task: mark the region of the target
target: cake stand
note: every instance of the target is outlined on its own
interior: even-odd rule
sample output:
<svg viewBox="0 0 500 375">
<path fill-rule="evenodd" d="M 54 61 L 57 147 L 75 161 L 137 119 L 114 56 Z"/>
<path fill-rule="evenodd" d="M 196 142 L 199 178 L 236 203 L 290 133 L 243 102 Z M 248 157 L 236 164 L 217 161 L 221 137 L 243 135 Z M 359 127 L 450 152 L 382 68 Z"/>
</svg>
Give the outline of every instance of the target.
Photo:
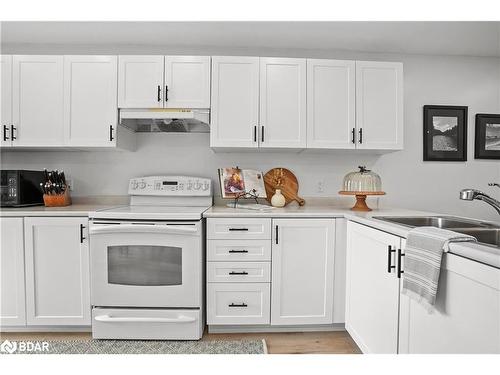
<svg viewBox="0 0 500 375">
<path fill-rule="evenodd" d="M 387 193 L 380 191 L 371 191 L 373 192 L 367 191 L 339 191 L 339 194 L 344 195 L 355 195 L 356 197 L 356 201 L 355 205 L 351 208 L 351 210 L 356 211 L 371 211 L 373 210 L 369 208 L 366 203 L 366 199 L 368 195 L 377 196 L 384 195 Z"/>
</svg>

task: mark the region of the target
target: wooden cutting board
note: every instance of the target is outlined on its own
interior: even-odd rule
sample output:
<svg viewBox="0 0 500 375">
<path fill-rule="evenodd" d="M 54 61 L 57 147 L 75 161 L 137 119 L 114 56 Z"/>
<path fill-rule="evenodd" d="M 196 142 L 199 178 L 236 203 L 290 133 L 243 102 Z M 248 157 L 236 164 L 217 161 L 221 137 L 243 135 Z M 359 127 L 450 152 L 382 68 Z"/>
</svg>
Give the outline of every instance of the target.
<svg viewBox="0 0 500 375">
<path fill-rule="evenodd" d="M 297 195 L 299 187 L 298 181 L 295 175 L 289 170 L 285 168 L 273 168 L 267 172 L 264 176 L 264 180 L 267 198 L 266 199 L 270 204 L 271 199 L 274 194 L 276 189 L 281 189 L 282 193 L 284 196 L 287 204 L 293 201 L 297 201 L 300 206 L 303 206 L 305 204 L 305 200 L 301 198 Z"/>
</svg>

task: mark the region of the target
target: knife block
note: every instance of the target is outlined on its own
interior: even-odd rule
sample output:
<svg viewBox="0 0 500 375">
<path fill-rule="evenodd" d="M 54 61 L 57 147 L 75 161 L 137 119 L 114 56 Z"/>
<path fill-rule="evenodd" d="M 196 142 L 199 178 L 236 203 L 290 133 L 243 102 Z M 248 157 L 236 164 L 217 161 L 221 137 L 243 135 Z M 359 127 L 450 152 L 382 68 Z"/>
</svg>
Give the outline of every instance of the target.
<svg viewBox="0 0 500 375">
<path fill-rule="evenodd" d="M 53 195 L 49 195 L 45 194 L 43 195 L 44 205 L 47 207 L 61 207 L 68 206 L 72 204 L 71 199 L 68 188 L 67 187 L 63 194 Z"/>
</svg>

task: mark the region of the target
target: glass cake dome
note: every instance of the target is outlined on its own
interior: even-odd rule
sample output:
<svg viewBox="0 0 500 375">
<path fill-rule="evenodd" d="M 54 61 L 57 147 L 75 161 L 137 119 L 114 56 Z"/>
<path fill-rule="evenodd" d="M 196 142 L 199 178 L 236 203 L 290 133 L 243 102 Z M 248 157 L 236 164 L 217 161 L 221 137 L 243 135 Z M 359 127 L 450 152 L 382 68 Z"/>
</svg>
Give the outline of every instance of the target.
<svg viewBox="0 0 500 375">
<path fill-rule="evenodd" d="M 354 171 L 349 173 L 344 177 L 343 184 L 343 191 L 350 192 L 382 192 L 381 179 L 379 175 L 369 170 L 364 166 L 359 166 L 359 171 Z"/>
</svg>

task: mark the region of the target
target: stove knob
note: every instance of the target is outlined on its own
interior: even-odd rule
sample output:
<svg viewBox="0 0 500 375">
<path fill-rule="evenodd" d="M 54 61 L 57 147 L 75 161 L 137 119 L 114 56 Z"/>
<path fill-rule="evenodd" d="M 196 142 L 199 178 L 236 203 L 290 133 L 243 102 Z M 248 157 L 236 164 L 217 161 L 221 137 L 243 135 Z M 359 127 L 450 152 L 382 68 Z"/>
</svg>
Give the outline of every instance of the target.
<svg viewBox="0 0 500 375">
<path fill-rule="evenodd" d="M 146 183 L 143 181 L 141 181 L 139 185 L 139 188 L 142 189 L 146 188 Z"/>
<path fill-rule="evenodd" d="M 196 190 L 200 190 L 200 189 L 202 186 L 200 182 L 198 181 L 196 181 L 194 185 L 194 189 Z"/>
<path fill-rule="evenodd" d="M 138 183 L 138 182 L 134 180 L 134 181 L 131 182 L 131 188 L 132 190 L 136 190 L 137 189 L 139 184 Z"/>
<path fill-rule="evenodd" d="M 209 183 L 205 182 L 203 185 L 203 190 L 205 191 L 209 189 L 210 185 Z"/>
</svg>

